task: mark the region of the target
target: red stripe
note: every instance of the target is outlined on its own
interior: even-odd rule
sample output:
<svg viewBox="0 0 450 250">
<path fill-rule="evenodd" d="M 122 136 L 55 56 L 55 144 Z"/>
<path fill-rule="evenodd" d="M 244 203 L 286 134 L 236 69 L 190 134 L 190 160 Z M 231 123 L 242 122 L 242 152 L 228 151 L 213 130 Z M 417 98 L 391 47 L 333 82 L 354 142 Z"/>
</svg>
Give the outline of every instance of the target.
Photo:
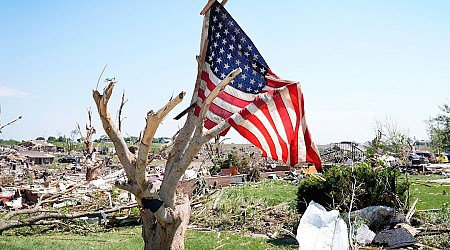
<svg viewBox="0 0 450 250">
<path fill-rule="evenodd" d="M 202 104 L 206 98 L 204 90 L 205 89 L 199 88 L 198 93 L 199 98 L 202 100 Z"/>
<path fill-rule="evenodd" d="M 322 167 L 321 160 L 317 153 L 312 146 L 312 142 L 311 135 L 310 135 L 308 127 L 307 127 L 305 131 L 304 137 L 305 139 L 305 144 L 307 145 L 306 150 L 306 161 L 314 163 L 315 166 L 317 170 L 320 170 Z"/>
<path fill-rule="evenodd" d="M 218 124 L 208 119 L 205 119 L 204 126 L 206 129 L 210 129 L 216 126 Z"/>
<path fill-rule="evenodd" d="M 201 109 L 201 107 L 197 105 L 195 108 L 194 114 L 197 116 L 199 116 Z"/>
<path fill-rule="evenodd" d="M 209 108 L 209 112 L 210 111 L 220 117 L 225 119 L 231 116 L 233 113 L 230 112 L 215 104 L 216 103 L 211 103 Z"/>
<path fill-rule="evenodd" d="M 268 74 L 271 75 L 275 76 L 276 78 L 280 78 L 269 68 L 268 69 Z"/>
<path fill-rule="evenodd" d="M 262 156 L 265 157 L 267 156 L 267 152 L 262 148 L 261 144 L 256 136 L 249 130 L 245 127 L 241 126 L 234 122 L 234 120 L 230 119 L 229 120 L 230 125 L 238 131 L 239 131 L 240 135 L 241 135 L 245 138 L 252 144 L 258 148 L 262 150 Z"/>
<path fill-rule="evenodd" d="M 266 85 L 269 87 L 276 88 L 280 88 L 285 86 L 288 85 L 292 84 L 292 82 L 284 81 L 280 79 L 280 81 L 278 81 L 275 79 L 270 78 L 266 78 Z"/>
<path fill-rule="evenodd" d="M 318 171 L 322 168 L 321 160 L 317 153 L 313 147 L 313 144 L 309 130 L 309 129 L 306 125 L 306 128 L 304 134 L 303 134 L 305 142 L 306 148 L 306 161 L 314 163 L 315 166 Z M 303 116 L 305 115 L 303 94 L 301 92 L 302 115 Z"/>
</svg>

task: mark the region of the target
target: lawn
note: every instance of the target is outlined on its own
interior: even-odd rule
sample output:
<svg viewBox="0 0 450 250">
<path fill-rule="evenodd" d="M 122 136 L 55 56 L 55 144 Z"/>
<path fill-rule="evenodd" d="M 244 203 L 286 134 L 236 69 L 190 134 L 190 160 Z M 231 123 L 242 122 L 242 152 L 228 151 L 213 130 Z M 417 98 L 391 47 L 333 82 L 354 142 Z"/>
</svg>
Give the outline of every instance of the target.
<svg viewBox="0 0 450 250">
<path fill-rule="evenodd" d="M 62 249 L 67 250 L 86 250 L 90 249 L 105 250 L 128 250 L 143 249 L 143 242 L 140 234 L 141 226 L 124 229 L 114 230 L 102 233 L 91 233 L 87 235 L 83 235 L 54 233 L 47 235 L 15 236 L 0 236 L 0 250 L 58 250 Z M 202 232 L 188 229 L 185 243 L 187 249 L 197 250 L 208 249 L 225 249 L 229 250 L 262 249 L 294 249 L 296 245 L 284 245 L 279 241 L 274 241 L 263 238 L 258 238 L 230 233 Z"/>
<path fill-rule="evenodd" d="M 444 183 L 440 183 L 432 182 L 431 180 L 443 179 L 446 176 L 438 175 L 411 175 L 407 177 L 411 183 L 410 190 L 411 200 L 410 198 L 411 204 L 417 198 L 419 199 L 415 209 L 421 210 L 434 209 L 438 209 L 442 208 L 443 204 L 450 202 L 450 182 Z"/>
</svg>

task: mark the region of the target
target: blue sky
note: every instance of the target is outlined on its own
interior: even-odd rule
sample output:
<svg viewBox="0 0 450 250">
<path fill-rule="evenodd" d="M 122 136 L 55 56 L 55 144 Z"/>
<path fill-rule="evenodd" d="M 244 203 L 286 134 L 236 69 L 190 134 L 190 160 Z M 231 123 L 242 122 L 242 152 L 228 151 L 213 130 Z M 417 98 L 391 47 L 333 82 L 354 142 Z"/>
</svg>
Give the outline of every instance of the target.
<svg viewBox="0 0 450 250">
<path fill-rule="evenodd" d="M 202 17 L 198 14 L 207 1 L 0 1 L 0 103 L 2 108 L 1 123 L 5 123 L 22 115 L 23 119 L 3 130 L 0 138 L 24 140 L 44 136 L 70 135 L 77 122 L 83 126 L 87 119 L 86 108 L 96 108 L 91 95 L 104 64 L 109 63 L 103 78 L 115 76 L 118 82 L 109 108 L 114 117 L 120 103 L 121 94 L 124 89 L 128 100 L 123 111 L 125 117 L 123 129 L 125 135 L 138 135 L 145 125 L 145 114 L 150 110 L 157 110 L 167 102 L 171 96 L 186 90 L 188 96 L 161 125 L 155 136 L 172 136 L 184 121 L 172 121 L 173 117 L 188 105 L 195 81 L 197 69 L 195 57 L 199 52 Z M 376 121 L 393 120 L 410 136 L 427 140 L 425 120 L 439 113 L 438 106 L 450 101 L 450 2 L 444 1 L 244 1 L 230 0 L 225 7 L 253 41 L 273 71 L 282 78 L 301 81 L 305 99 L 306 117 L 314 140 L 319 144 L 348 140 L 362 142 L 373 139 Z M 94 124 L 98 132 L 97 137 L 104 134 L 97 114 L 94 109 Z M 243 141 L 237 134 L 229 134 L 235 142 Z"/>
</svg>

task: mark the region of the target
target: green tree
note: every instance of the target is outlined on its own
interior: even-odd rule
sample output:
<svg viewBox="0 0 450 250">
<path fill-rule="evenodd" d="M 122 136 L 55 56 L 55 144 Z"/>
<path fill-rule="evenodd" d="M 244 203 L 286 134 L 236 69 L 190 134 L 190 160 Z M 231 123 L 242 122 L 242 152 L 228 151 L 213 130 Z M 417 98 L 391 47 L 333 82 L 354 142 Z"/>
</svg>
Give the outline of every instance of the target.
<svg viewBox="0 0 450 250">
<path fill-rule="evenodd" d="M 438 108 L 444 113 L 439 114 L 435 117 L 433 117 L 426 121 L 427 123 L 427 131 L 429 136 L 431 140 L 431 146 L 435 151 L 439 152 L 446 151 L 450 150 L 450 107 L 447 103 L 443 105 Z"/>
<path fill-rule="evenodd" d="M 47 142 L 51 143 L 56 141 L 58 139 L 54 136 L 49 136 L 47 140 Z"/>
<path fill-rule="evenodd" d="M 36 140 L 44 140 L 45 142 L 45 138 L 41 136 L 39 137 L 37 137 Z"/>
</svg>

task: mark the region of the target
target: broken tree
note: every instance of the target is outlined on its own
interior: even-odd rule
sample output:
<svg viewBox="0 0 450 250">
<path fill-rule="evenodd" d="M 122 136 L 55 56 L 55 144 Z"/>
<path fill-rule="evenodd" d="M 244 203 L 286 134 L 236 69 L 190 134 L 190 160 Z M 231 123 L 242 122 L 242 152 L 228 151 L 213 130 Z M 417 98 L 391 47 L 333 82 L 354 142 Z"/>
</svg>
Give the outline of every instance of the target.
<svg viewBox="0 0 450 250">
<path fill-rule="evenodd" d="M 94 89 L 93 96 L 105 131 L 113 143 L 127 177 L 127 181 L 115 183 L 118 187 L 134 194 L 141 208 L 141 214 L 143 225 L 143 236 L 145 244 L 145 249 L 184 249 L 184 237 L 190 217 L 190 202 L 187 196 L 177 192 L 178 182 L 191 162 L 193 158 L 199 151 L 203 145 L 229 127 L 229 123 L 223 122 L 214 129 L 203 133 L 203 123 L 206 113 L 212 101 L 229 82 L 240 73 L 241 69 L 236 69 L 230 73 L 210 95 L 205 102 L 200 114 L 197 118 L 192 109 L 188 114 L 185 124 L 178 133 L 168 157 L 165 169 L 165 175 L 158 193 L 146 176 L 146 169 L 151 142 L 159 125 L 172 109 L 183 100 L 186 92 L 180 92 L 175 98 L 171 98 L 165 106 L 156 112 L 151 111 L 147 113 L 146 125 L 136 153 L 130 151 L 118 128 L 112 120 L 107 106 L 116 82 L 115 80 L 105 80 L 107 84 L 102 95 Z"/>
<path fill-rule="evenodd" d="M 95 151 L 92 138 L 96 131 L 92 124 L 92 110 L 88 108 L 88 121 L 85 128 L 86 130 L 86 136 L 84 136 L 82 132 L 79 124 L 77 122 L 77 130 L 80 135 L 81 139 L 85 145 L 86 149 L 85 161 L 86 167 L 86 179 L 87 181 L 95 179 L 100 175 L 101 166 L 103 165 L 103 161 L 97 161 L 95 155 Z"/>
</svg>

